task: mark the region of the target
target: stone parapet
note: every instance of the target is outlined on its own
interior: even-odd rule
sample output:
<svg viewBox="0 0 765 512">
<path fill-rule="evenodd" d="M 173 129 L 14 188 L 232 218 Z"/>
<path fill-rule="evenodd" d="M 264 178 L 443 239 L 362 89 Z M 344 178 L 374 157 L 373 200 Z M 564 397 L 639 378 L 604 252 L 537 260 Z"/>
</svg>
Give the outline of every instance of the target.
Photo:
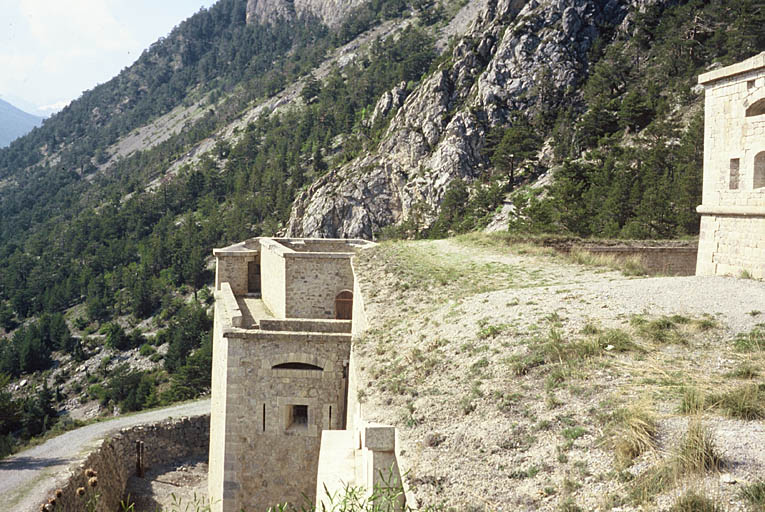
<svg viewBox="0 0 765 512">
<path fill-rule="evenodd" d="M 396 497 L 396 510 L 403 510 L 406 504 L 406 498 L 403 492 L 403 483 L 396 453 L 397 443 L 397 432 L 395 427 L 377 424 L 369 424 L 361 422 L 358 429 L 339 431 L 324 431 L 322 439 L 317 476 L 316 501 L 317 511 L 334 511 L 348 487 L 361 488 L 368 499 L 373 493 Z"/>
<path fill-rule="evenodd" d="M 259 321 L 260 329 L 264 331 L 284 331 L 307 332 L 336 333 L 350 333 L 352 326 L 351 320 L 326 320 L 304 319 L 286 319 L 282 320 L 276 319 L 262 319 Z"/>
<path fill-rule="evenodd" d="M 216 301 L 220 300 L 223 305 L 225 313 L 225 318 L 231 327 L 242 327 L 243 319 L 243 315 L 230 285 L 228 282 L 222 283 L 220 291 L 215 293 Z"/>
<path fill-rule="evenodd" d="M 97 511 L 110 511 L 121 510 L 120 502 L 125 499 L 125 490 L 129 478 L 136 473 L 137 465 L 136 441 L 143 442 L 143 468 L 147 470 L 157 465 L 165 464 L 195 456 L 202 456 L 208 453 L 210 415 L 185 418 L 125 429 L 108 438 L 82 462 L 71 468 L 71 476 L 62 488 L 62 496 L 56 500 L 55 512 L 80 512 L 87 510 L 86 503 L 95 493 L 99 494 Z M 97 486 L 93 489 L 89 484 L 89 477 L 85 474 L 86 469 L 93 469 L 97 475 Z M 79 487 L 88 490 L 84 496 L 78 496 L 76 491 Z"/>
</svg>

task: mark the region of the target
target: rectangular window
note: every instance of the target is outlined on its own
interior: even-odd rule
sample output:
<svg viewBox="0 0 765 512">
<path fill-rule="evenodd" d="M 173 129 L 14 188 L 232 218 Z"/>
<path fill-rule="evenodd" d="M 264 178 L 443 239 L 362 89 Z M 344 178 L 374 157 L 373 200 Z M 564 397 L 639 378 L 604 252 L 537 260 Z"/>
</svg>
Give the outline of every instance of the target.
<svg viewBox="0 0 765 512">
<path fill-rule="evenodd" d="M 739 188 L 740 168 L 740 161 L 738 158 L 730 159 L 730 167 L 729 190 L 736 190 Z"/>
<path fill-rule="evenodd" d="M 288 428 L 303 428 L 307 427 L 308 423 L 308 405 L 290 405 L 289 408 L 289 415 Z"/>
</svg>

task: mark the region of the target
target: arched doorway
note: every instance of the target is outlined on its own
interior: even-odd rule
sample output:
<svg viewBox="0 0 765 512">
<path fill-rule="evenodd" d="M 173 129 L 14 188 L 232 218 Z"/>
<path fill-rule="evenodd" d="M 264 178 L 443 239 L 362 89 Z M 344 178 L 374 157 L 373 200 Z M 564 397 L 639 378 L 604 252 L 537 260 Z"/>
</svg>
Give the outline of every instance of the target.
<svg viewBox="0 0 765 512">
<path fill-rule="evenodd" d="M 336 296 L 335 303 L 335 318 L 339 320 L 348 320 L 352 319 L 353 299 L 353 292 L 346 290 L 341 292 Z"/>
</svg>

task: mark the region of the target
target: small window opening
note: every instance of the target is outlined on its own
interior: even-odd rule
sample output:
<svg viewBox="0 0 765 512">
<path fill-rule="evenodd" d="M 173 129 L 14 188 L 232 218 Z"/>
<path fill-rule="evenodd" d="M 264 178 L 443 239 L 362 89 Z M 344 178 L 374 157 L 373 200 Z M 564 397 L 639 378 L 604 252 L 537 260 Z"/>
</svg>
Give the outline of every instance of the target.
<svg viewBox="0 0 765 512">
<path fill-rule="evenodd" d="M 748 80 L 747 83 L 747 90 L 750 90 L 755 87 L 755 80 Z"/>
<path fill-rule="evenodd" d="M 761 151 L 755 155 L 754 159 L 753 178 L 753 188 L 756 189 L 765 187 L 765 151 Z"/>
<path fill-rule="evenodd" d="M 272 366 L 272 369 L 302 370 L 323 371 L 323 368 L 312 364 L 297 362 L 286 362 L 288 363 L 283 363 Z"/>
<path fill-rule="evenodd" d="M 729 190 L 736 190 L 739 188 L 740 166 L 740 161 L 738 158 L 730 159 L 730 167 Z"/>
<path fill-rule="evenodd" d="M 765 98 L 761 98 L 755 102 L 746 109 L 746 117 L 756 116 L 760 115 L 765 114 Z"/>
<path fill-rule="evenodd" d="M 308 405 L 291 405 L 289 411 L 289 417 L 288 428 L 302 428 L 307 427 L 308 423 Z"/>
<path fill-rule="evenodd" d="M 262 429 L 264 433 L 266 430 L 266 404 L 264 403 L 262 407 L 263 411 L 262 418 Z"/>
<path fill-rule="evenodd" d="M 332 429 L 332 407 L 330 404 L 328 414 L 328 419 L 329 429 Z"/>
</svg>

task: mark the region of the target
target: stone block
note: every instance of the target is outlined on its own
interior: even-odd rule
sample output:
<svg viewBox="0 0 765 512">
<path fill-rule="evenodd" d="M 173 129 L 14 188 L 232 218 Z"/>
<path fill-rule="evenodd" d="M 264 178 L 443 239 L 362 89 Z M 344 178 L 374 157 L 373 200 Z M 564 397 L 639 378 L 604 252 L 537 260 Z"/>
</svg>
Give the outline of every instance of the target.
<svg viewBox="0 0 765 512">
<path fill-rule="evenodd" d="M 376 425 L 372 424 L 364 427 L 363 432 L 363 439 L 364 447 L 370 450 L 377 451 L 395 451 L 395 442 L 396 436 L 395 427 L 384 425 Z"/>
</svg>

